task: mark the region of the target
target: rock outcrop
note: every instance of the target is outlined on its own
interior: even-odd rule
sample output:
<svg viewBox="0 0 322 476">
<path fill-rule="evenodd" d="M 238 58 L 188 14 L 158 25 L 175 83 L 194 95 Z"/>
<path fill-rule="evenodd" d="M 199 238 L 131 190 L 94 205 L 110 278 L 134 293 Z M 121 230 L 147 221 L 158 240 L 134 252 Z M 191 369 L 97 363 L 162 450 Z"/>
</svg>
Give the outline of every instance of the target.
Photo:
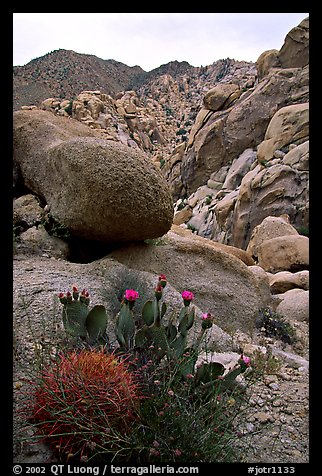
<svg viewBox="0 0 322 476">
<path fill-rule="evenodd" d="M 236 256 L 232 247 L 223 247 L 217 246 L 209 240 L 195 237 L 192 233 L 178 234 L 176 227 L 168 232 L 157 246 L 150 246 L 143 244 L 131 245 L 131 247 L 121 248 L 113 251 L 109 256 L 133 270 L 155 272 L 160 269 L 165 273 L 170 284 L 177 289 L 188 289 L 195 293 L 197 306 L 205 312 L 211 312 L 215 317 L 215 323 L 223 329 L 231 333 L 239 329 L 251 334 L 255 325 L 255 317 L 259 308 L 269 305 L 270 294 L 268 280 L 260 285 L 266 287 L 267 293 L 258 285 L 259 281 L 241 258 Z"/>
<path fill-rule="evenodd" d="M 308 34 L 308 21 L 304 20 L 286 39 L 280 51 L 275 50 L 263 53 L 257 63 L 260 81 L 241 91 L 225 107 L 225 100 L 237 92 L 236 85 L 232 80 L 229 89 L 224 89 L 222 84 L 205 93 L 203 104 L 192 127 L 185 148 L 176 149 L 166 163 L 164 169 L 174 197 L 177 201 L 175 207 L 175 219 L 177 224 L 186 225 L 199 235 L 246 250 L 253 231 L 266 217 L 287 214 L 290 222 L 297 230 L 309 228 L 309 133 L 308 74 L 309 70 L 307 50 Z M 294 38 L 298 39 L 297 49 L 301 60 L 296 61 L 293 54 L 286 61 L 286 51 L 295 51 Z"/>
<path fill-rule="evenodd" d="M 54 218 L 69 229 L 72 234 L 88 239 L 106 242 L 125 242 L 159 237 L 168 231 L 172 224 L 173 212 L 172 201 L 167 184 L 160 172 L 142 152 L 114 142 L 98 138 L 90 128 L 70 119 L 56 116 L 49 112 L 38 110 L 34 111 L 21 111 L 14 113 L 14 158 L 27 187 L 46 201 Z"/>
<path fill-rule="evenodd" d="M 309 62 L 309 19 L 306 18 L 297 26 L 292 29 L 287 35 L 281 50 L 269 50 L 262 53 L 256 62 L 259 80 L 260 79 L 267 75 L 272 68 L 297 68 L 306 66 Z"/>
</svg>

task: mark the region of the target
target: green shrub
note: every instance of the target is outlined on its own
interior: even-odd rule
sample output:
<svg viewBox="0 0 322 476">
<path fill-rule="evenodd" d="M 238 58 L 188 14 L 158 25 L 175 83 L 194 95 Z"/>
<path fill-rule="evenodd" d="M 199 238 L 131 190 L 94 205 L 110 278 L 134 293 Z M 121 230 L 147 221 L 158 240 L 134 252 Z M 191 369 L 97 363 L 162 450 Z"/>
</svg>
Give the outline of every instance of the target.
<svg viewBox="0 0 322 476">
<path fill-rule="evenodd" d="M 294 343 L 296 337 L 295 332 L 292 326 L 283 319 L 282 316 L 268 308 L 259 309 L 258 315 L 256 319 L 256 327 L 260 329 L 264 332 L 266 336 L 271 337 L 275 337 L 281 340 L 286 343 L 290 344 Z"/>
</svg>

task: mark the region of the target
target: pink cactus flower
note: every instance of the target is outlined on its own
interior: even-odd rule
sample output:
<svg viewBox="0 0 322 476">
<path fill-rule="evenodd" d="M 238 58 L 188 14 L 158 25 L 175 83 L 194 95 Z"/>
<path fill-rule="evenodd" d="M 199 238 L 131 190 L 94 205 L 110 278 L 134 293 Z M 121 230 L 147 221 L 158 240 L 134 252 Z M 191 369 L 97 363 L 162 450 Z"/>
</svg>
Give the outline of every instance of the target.
<svg viewBox="0 0 322 476">
<path fill-rule="evenodd" d="M 242 354 L 240 358 L 244 363 L 248 368 L 251 364 L 251 359 L 249 357 L 245 356 Z"/>
<path fill-rule="evenodd" d="M 133 302 L 138 298 L 139 298 L 139 293 L 137 291 L 129 289 L 131 290 L 125 290 L 124 298 L 128 301 Z"/>
<path fill-rule="evenodd" d="M 202 316 L 202 328 L 205 329 L 211 328 L 213 323 L 213 318 L 211 314 L 209 313 L 203 313 Z"/>
<path fill-rule="evenodd" d="M 194 298 L 194 294 L 191 292 L 186 290 L 182 292 L 181 295 L 184 301 L 184 304 L 185 306 L 189 306 L 191 302 Z"/>
<path fill-rule="evenodd" d="M 212 317 L 210 313 L 203 313 L 202 316 L 202 320 L 204 320 L 211 319 Z"/>
<path fill-rule="evenodd" d="M 194 298 L 194 294 L 192 292 L 188 291 L 183 291 L 182 294 L 181 293 L 183 299 L 188 301 L 192 301 Z"/>
</svg>

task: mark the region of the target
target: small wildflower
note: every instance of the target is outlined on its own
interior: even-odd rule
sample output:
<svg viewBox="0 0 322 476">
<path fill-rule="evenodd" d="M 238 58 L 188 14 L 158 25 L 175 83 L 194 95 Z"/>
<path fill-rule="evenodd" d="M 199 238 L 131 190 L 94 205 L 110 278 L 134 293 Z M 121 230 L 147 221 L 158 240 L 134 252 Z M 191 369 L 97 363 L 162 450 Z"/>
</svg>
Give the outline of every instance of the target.
<svg viewBox="0 0 322 476">
<path fill-rule="evenodd" d="M 158 414 L 158 416 L 163 417 L 165 413 L 163 412 L 165 411 L 160 411 Z"/>
<path fill-rule="evenodd" d="M 160 383 L 160 380 L 155 380 L 154 383 L 156 385 L 160 385 L 161 381 Z"/>
<path fill-rule="evenodd" d="M 174 391 L 173 390 L 169 390 L 168 393 L 168 395 L 172 397 L 173 395 L 174 397 Z"/>
<path fill-rule="evenodd" d="M 193 379 L 194 377 L 194 375 L 190 373 L 188 373 L 187 375 L 186 373 L 186 378 L 189 379 Z"/>
<path fill-rule="evenodd" d="M 233 397 L 232 397 L 228 399 L 227 402 L 228 405 L 231 406 L 235 405 L 236 401 Z"/>
<path fill-rule="evenodd" d="M 91 449 L 89 450 L 94 450 L 97 444 L 95 443 L 97 442 L 91 441 L 87 441 L 86 443 L 86 447 L 87 446 Z"/>
<path fill-rule="evenodd" d="M 180 449 L 176 448 L 174 451 L 174 455 L 177 457 L 180 457 L 182 455 L 182 451 Z"/>
<path fill-rule="evenodd" d="M 160 443 L 158 441 L 154 440 L 153 443 L 154 448 L 159 448 L 160 447 Z"/>
</svg>

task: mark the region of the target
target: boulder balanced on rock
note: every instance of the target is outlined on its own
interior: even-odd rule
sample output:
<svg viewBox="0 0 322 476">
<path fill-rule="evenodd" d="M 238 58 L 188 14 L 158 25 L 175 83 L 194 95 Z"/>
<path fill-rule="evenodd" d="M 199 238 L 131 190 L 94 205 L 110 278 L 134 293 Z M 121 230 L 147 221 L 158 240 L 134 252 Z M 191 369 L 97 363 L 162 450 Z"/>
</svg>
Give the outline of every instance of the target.
<svg viewBox="0 0 322 476">
<path fill-rule="evenodd" d="M 169 189 L 160 172 L 143 152 L 129 148 L 121 144 L 96 137 L 92 130 L 85 126 L 67 118 L 54 116 L 51 112 L 39 111 L 21 111 L 14 113 L 14 160 L 20 171 L 26 186 L 36 194 L 44 198 L 50 207 L 51 213 L 57 221 L 64 225 L 74 234 L 83 238 L 108 242 L 126 242 L 159 237 L 166 233 L 172 225 L 173 213 L 172 200 Z"/>
</svg>

